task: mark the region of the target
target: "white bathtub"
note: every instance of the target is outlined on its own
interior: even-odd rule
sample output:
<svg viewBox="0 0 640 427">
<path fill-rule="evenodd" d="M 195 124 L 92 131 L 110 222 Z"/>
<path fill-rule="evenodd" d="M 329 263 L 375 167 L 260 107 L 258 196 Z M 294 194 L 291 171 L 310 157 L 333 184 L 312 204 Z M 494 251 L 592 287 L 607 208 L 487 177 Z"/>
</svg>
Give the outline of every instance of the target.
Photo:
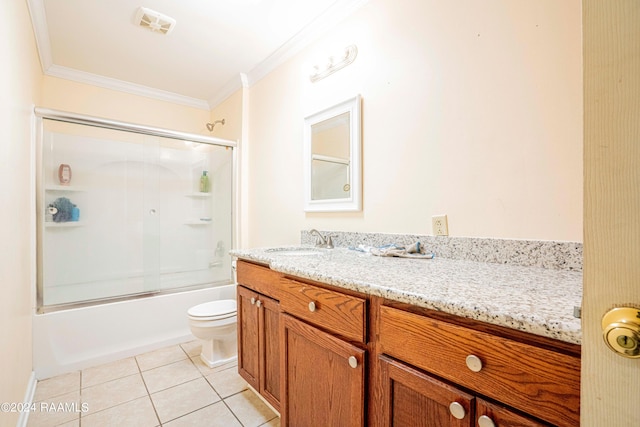
<svg viewBox="0 0 640 427">
<path fill-rule="evenodd" d="M 209 301 L 236 298 L 236 284 L 217 287 L 105 304 L 34 315 L 33 322 L 33 363 L 35 374 L 38 380 L 120 359 L 156 349 L 194 339 L 190 332 L 187 311 L 192 306 Z"/>
</svg>

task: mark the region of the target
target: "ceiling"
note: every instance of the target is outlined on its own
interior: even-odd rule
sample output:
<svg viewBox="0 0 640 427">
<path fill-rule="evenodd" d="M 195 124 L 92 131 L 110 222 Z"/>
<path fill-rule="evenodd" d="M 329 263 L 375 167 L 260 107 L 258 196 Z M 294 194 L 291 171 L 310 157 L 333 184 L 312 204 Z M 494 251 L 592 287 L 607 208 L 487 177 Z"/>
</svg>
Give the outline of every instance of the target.
<svg viewBox="0 0 640 427">
<path fill-rule="evenodd" d="M 249 86 L 289 58 L 332 26 L 364 4 L 366 0 L 73 0 L 28 0 L 41 62 L 45 74 L 206 109 L 210 109 L 244 85 Z M 136 23 L 136 14 L 141 5 L 177 20 L 174 29 L 166 35 L 143 28 Z"/>
</svg>

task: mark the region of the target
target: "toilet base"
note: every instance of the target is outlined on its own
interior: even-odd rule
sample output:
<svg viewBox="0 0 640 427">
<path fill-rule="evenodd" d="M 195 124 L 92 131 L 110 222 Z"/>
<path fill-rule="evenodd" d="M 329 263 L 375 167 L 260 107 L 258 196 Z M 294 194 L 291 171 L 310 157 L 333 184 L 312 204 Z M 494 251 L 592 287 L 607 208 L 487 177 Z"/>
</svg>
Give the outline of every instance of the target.
<svg viewBox="0 0 640 427">
<path fill-rule="evenodd" d="M 200 358 L 203 362 L 206 365 L 210 368 L 214 368 L 228 363 L 235 362 L 237 361 L 237 355 L 226 359 L 221 359 L 213 361 L 208 360 L 201 352 L 200 357 Z"/>
<path fill-rule="evenodd" d="M 237 336 L 233 333 L 222 337 L 225 339 L 201 340 L 202 346 L 200 357 L 203 362 L 210 368 L 237 361 Z"/>
</svg>

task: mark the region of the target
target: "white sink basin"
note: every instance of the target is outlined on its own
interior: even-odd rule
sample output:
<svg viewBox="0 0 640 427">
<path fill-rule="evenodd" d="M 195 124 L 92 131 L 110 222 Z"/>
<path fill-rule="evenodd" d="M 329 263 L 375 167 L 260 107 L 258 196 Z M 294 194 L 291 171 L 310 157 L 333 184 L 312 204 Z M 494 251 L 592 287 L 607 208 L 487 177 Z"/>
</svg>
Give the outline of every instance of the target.
<svg viewBox="0 0 640 427">
<path fill-rule="evenodd" d="M 322 249 L 311 248 L 305 247 L 292 247 L 286 248 L 275 248 L 267 249 L 266 252 L 273 253 L 279 255 L 297 256 L 301 256 L 320 255 L 324 253 Z"/>
</svg>

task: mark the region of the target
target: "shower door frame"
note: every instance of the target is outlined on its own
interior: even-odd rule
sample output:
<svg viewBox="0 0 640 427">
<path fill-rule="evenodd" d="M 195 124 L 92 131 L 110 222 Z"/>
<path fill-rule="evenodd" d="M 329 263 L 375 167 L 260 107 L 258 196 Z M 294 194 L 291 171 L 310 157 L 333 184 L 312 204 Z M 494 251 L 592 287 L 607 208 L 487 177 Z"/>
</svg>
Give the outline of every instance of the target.
<svg viewBox="0 0 640 427">
<path fill-rule="evenodd" d="M 169 138 L 216 146 L 232 148 L 231 205 L 231 243 L 232 249 L 237 247 L 238 229 L 238 205 L 239 199 L 237 195 L 239 174 L 238 163 L 237 142 L 230 140 L 126 122 L 40 107 L 34 107 L 35 121 L 35 151 L 36 157 L 35 166 L 36 178 L 34 191 L 36 195 L 36 211 L 43 206 L 40 190 L 44 184 L 42 173 L 44 130 L 44 119 L 140 134 L 158 137 Z M 190 290 L 190 288 L 155 290 L 146 293 L 111 297 L 95 300 L 85 301 L 43 306 L 43 283 L 42 268 L 43 256 L 41 252 L 43 235 L 43 212 L 36 212 L 36 242 L 36 310 L 39 314 L 112 302 L 135 299 Z"/>
</svg>

